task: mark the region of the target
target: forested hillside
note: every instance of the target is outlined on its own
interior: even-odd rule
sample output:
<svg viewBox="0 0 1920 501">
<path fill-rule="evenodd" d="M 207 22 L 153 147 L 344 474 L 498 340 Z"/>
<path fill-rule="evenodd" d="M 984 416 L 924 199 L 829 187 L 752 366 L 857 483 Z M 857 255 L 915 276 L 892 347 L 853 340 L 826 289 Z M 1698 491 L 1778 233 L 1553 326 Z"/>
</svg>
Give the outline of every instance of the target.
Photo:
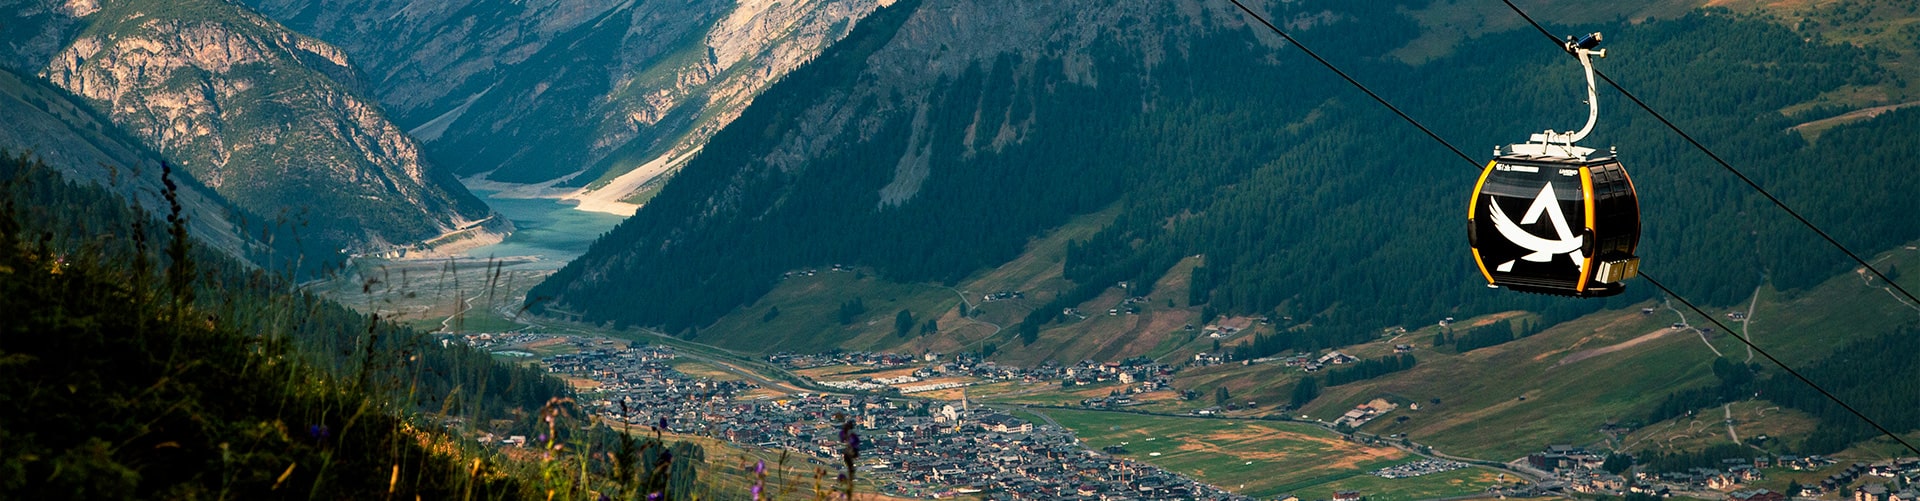
<svg viewBox="0 0 1920 501">
<path fill-rule="evenodd" d="M 1119 204 L 1120 216 L 1102 232 L 1070 247 L 1065 271 L 1080 287 L 1035 310 L 1024 329 L 1042 330 L 1055 314 L 1121 281 L 1149 285 L 1183 256 L 1205 255 L 1191 299 L 1227 313 L 1280 313 L 1313 322 L 1332 345 L 1382 326 L 1518 308 L 1546 312 L 1548 322 L 1649 296 L 1645 285 L 1609 301 L 1569 301 L 1485 289 L 1466 252 L 1461 211 L 1478 165 L 1460 160 L 1235 12 L 1182 4 L 1061 6 L 1009 1 L 981 7 L 929 0 L 897 3 L 867 18 L 844 41 L 770 89 L 647 207 L 529 295 L 536 311 L 678 331 L 701 325 L 765 293 L 783 270 L 837 263 L 870 265 L 892 280 L 951 282 L 1014 257 L 1029 238 L 1076 215 Z M 1797 119 L 1780 111 L 1842 86 L 1897 83 L 1874 64 L 1877 53 L 1804 36 L 1774 23 L 1708 10 L 1672 20 L 1559 28 L 1605 32 L 1613 50 L 1603 69 L 1857 250 L 1876 251 L 1917 234 L 1896 195 L 1920 187 L 1896 168 L 1902 139 L 1920 132 L 1908 119 L 1886 118 L 1859 124 L 1847 139 L 1809 143 L 1787 130 Z M 1530 31 L 1496 33 L 1462 43 L 1451 56 L 1414 67 L 1384 56 L 1419 29 L 1392 6 L 1292 1 L 1268 8 L 1305 40 L 1474 156 L 1538 130 L 1577 128 L 1584 112 L 1577 64 Z M 1640 248 L 1647 269 L 1696 300 L 1726 305 L 1766 280 L 1790 290 L 1845 270 L 1844 259 L 1614 92 L 1602 92 L 1602 124 L 1588 145 L 1617 145 L 1641 193 L 1647 231 Z M 973 8 L 1029 13 L 1030 24 L 984 24 Z M 908 69 L 896 61 L 930 60 Z"/>
<path fill-rule="evenodd" d="M 404 491 L 442 499 L 470 491 L 490 498 L 528 496 L 526 477 L 501 477 L 498 464 L 468 466 L 466 447 L 445 423 L 508 421 L 521 433 L 530 432 L 541 408 L 568 390 L 536 369 L 494 363 L 488 354 L 462 347 L 446 348 L 425 335 L 352 312 L 328 301 L 289 291 L 290 283 L 194 243 L 170 173 L 162 196 L 171 206 L 164 221 L 137 210 L 98 186 L 70 182 L 33 157 L 9 155 L 0 160 L 0 275 L 8 321 L 0 346 L 0 375 L 10 389 L 0 434 L 10 445 L 0 461 L 11 474 L 0 480 L 0 491 L 26 498 L 208 497 L 219 493 L 262 498 L 282 489 L 319 497 L 367 497 L 396 488 L 390 469 L 407 469 Z"/>
</svg>

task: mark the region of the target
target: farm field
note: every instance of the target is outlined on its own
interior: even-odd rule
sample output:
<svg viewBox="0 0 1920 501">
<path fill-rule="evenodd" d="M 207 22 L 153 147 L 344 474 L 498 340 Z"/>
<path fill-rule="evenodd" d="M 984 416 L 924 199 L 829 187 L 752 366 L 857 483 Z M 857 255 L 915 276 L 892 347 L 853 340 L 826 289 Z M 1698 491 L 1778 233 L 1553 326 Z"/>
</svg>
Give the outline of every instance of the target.
<svg viewBox="0 0 1920 501">
<path fill-rule="evenodd" d="M 1048 416 L 1074 431 L 1087 447 L 1097 450 L 1119 444 L 1128 451 L 1120 456 L 1157 465 L 1239 493 L 1259 498 L 1281 494 L 1327 491 L 1326 498 L 1336 489 L 1360 489 L 1372 499 L 1414 499 L 1451 496 L 1484 491 L 1496 474 L 1487 470 L 1471 469 L 1397 480 L 1382 479 L 1368 474 L 1372 470 L 1413 460 L 1413 455 L 1399 449 L 1367 446 L 1347 441 L 1331 432 L 1306 424 L 1266 421 L 1192 418 L 1078 410 L 1026 409 L 1027 413 Z M 1373 488 L 1388 498 L 1375 497 Z"/>
</svg>

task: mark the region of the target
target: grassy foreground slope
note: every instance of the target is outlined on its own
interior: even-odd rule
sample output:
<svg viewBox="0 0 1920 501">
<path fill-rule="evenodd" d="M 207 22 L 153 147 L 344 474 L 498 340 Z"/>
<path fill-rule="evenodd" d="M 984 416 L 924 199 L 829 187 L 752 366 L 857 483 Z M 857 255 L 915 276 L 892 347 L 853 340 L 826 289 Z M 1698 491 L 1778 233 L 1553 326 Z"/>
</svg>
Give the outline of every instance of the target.
<svg viewBox="0 0 1920 501">
<path fill-rule="evenodd" d="M 197 247 L 177 205 L 165 223 L 149 217 L 99 186 L 71 183 L 28 156 L 0 158 L 0 318 L 0 410 L 0 499 L 284 499 L 405 499 L 642 499 L 653 493 L 675 500 L 733 492 L 727 484 L 698 481 L 702 449 L 690 441 L 668 444 L 659 437 L 625 440 L 584 416 L 558 383 L 535 370 L 494 363 L 485 352 L 442 345 L 410 330 L 290 291 L 284 282 Z M 467 438 L 480 431 L 552 438 L 527 448 L 482 450 Z M 665 461 L 668 449 L 681 460 Z"/>
</svg>

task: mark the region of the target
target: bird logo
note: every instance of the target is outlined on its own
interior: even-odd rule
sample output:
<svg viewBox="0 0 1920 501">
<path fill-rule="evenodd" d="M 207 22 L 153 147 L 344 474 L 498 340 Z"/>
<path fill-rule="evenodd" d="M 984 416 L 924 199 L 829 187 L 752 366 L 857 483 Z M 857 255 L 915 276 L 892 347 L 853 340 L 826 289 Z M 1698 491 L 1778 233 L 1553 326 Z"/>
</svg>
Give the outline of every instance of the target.
<svg viewBox="0 0 1920 501">
<path fill-rule="evenodd" d="M 1495 200 L 1490 200 L 1490 210 L 1496 230 L 1511 243 L 1533 252 L 1518 258 L 1525 261 L 1542 263 L 1550 261 L 1554 255 L 1568 254 L 1584 273 L 1585 259 L 1583 253 L 1584 236 L 1576 236 L 1570 228 L 1557 200 L 1553 194 L 1553 187 L 1550 182 L 1545 184 L 1517 225 Z M 1523 229 L 1520 224 L 1535 224 L 1543 214 L 1547 216 L 1557 233 L 1558 240 L 1542 238 Z M 1498 271 L 1510 273 L 1516 261 L 1510 260 L 1497 266 Z"/>
</svg>

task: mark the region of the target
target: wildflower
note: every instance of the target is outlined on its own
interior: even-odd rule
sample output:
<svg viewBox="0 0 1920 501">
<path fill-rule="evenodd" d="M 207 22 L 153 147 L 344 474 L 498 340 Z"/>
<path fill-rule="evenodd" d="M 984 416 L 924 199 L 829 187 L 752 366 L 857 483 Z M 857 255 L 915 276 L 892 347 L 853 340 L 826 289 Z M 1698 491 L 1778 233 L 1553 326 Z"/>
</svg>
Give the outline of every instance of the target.
<svg viewBox="0 0 1920 501">
<path fill-rule="evenodd" d="M 659 492 L 655 492 L 647 495 L 646 499 L 649 501 L 659 501 L 663 498 L 663 494 Z"/>
<path fill-rule="evenodd" d="M 326 425 L 318 424 L 311 424 L 308 428 L 307 433 L 309 438 L 317 442 L 325 440 L 330 437 L 330 430 Z"/>
<path fill-rule="evenodd" d="M 757 475 L 764 475 L 766 471 L 766 466 L 764 460 L 757 461 L 753 472 Z"/>
</svg>

